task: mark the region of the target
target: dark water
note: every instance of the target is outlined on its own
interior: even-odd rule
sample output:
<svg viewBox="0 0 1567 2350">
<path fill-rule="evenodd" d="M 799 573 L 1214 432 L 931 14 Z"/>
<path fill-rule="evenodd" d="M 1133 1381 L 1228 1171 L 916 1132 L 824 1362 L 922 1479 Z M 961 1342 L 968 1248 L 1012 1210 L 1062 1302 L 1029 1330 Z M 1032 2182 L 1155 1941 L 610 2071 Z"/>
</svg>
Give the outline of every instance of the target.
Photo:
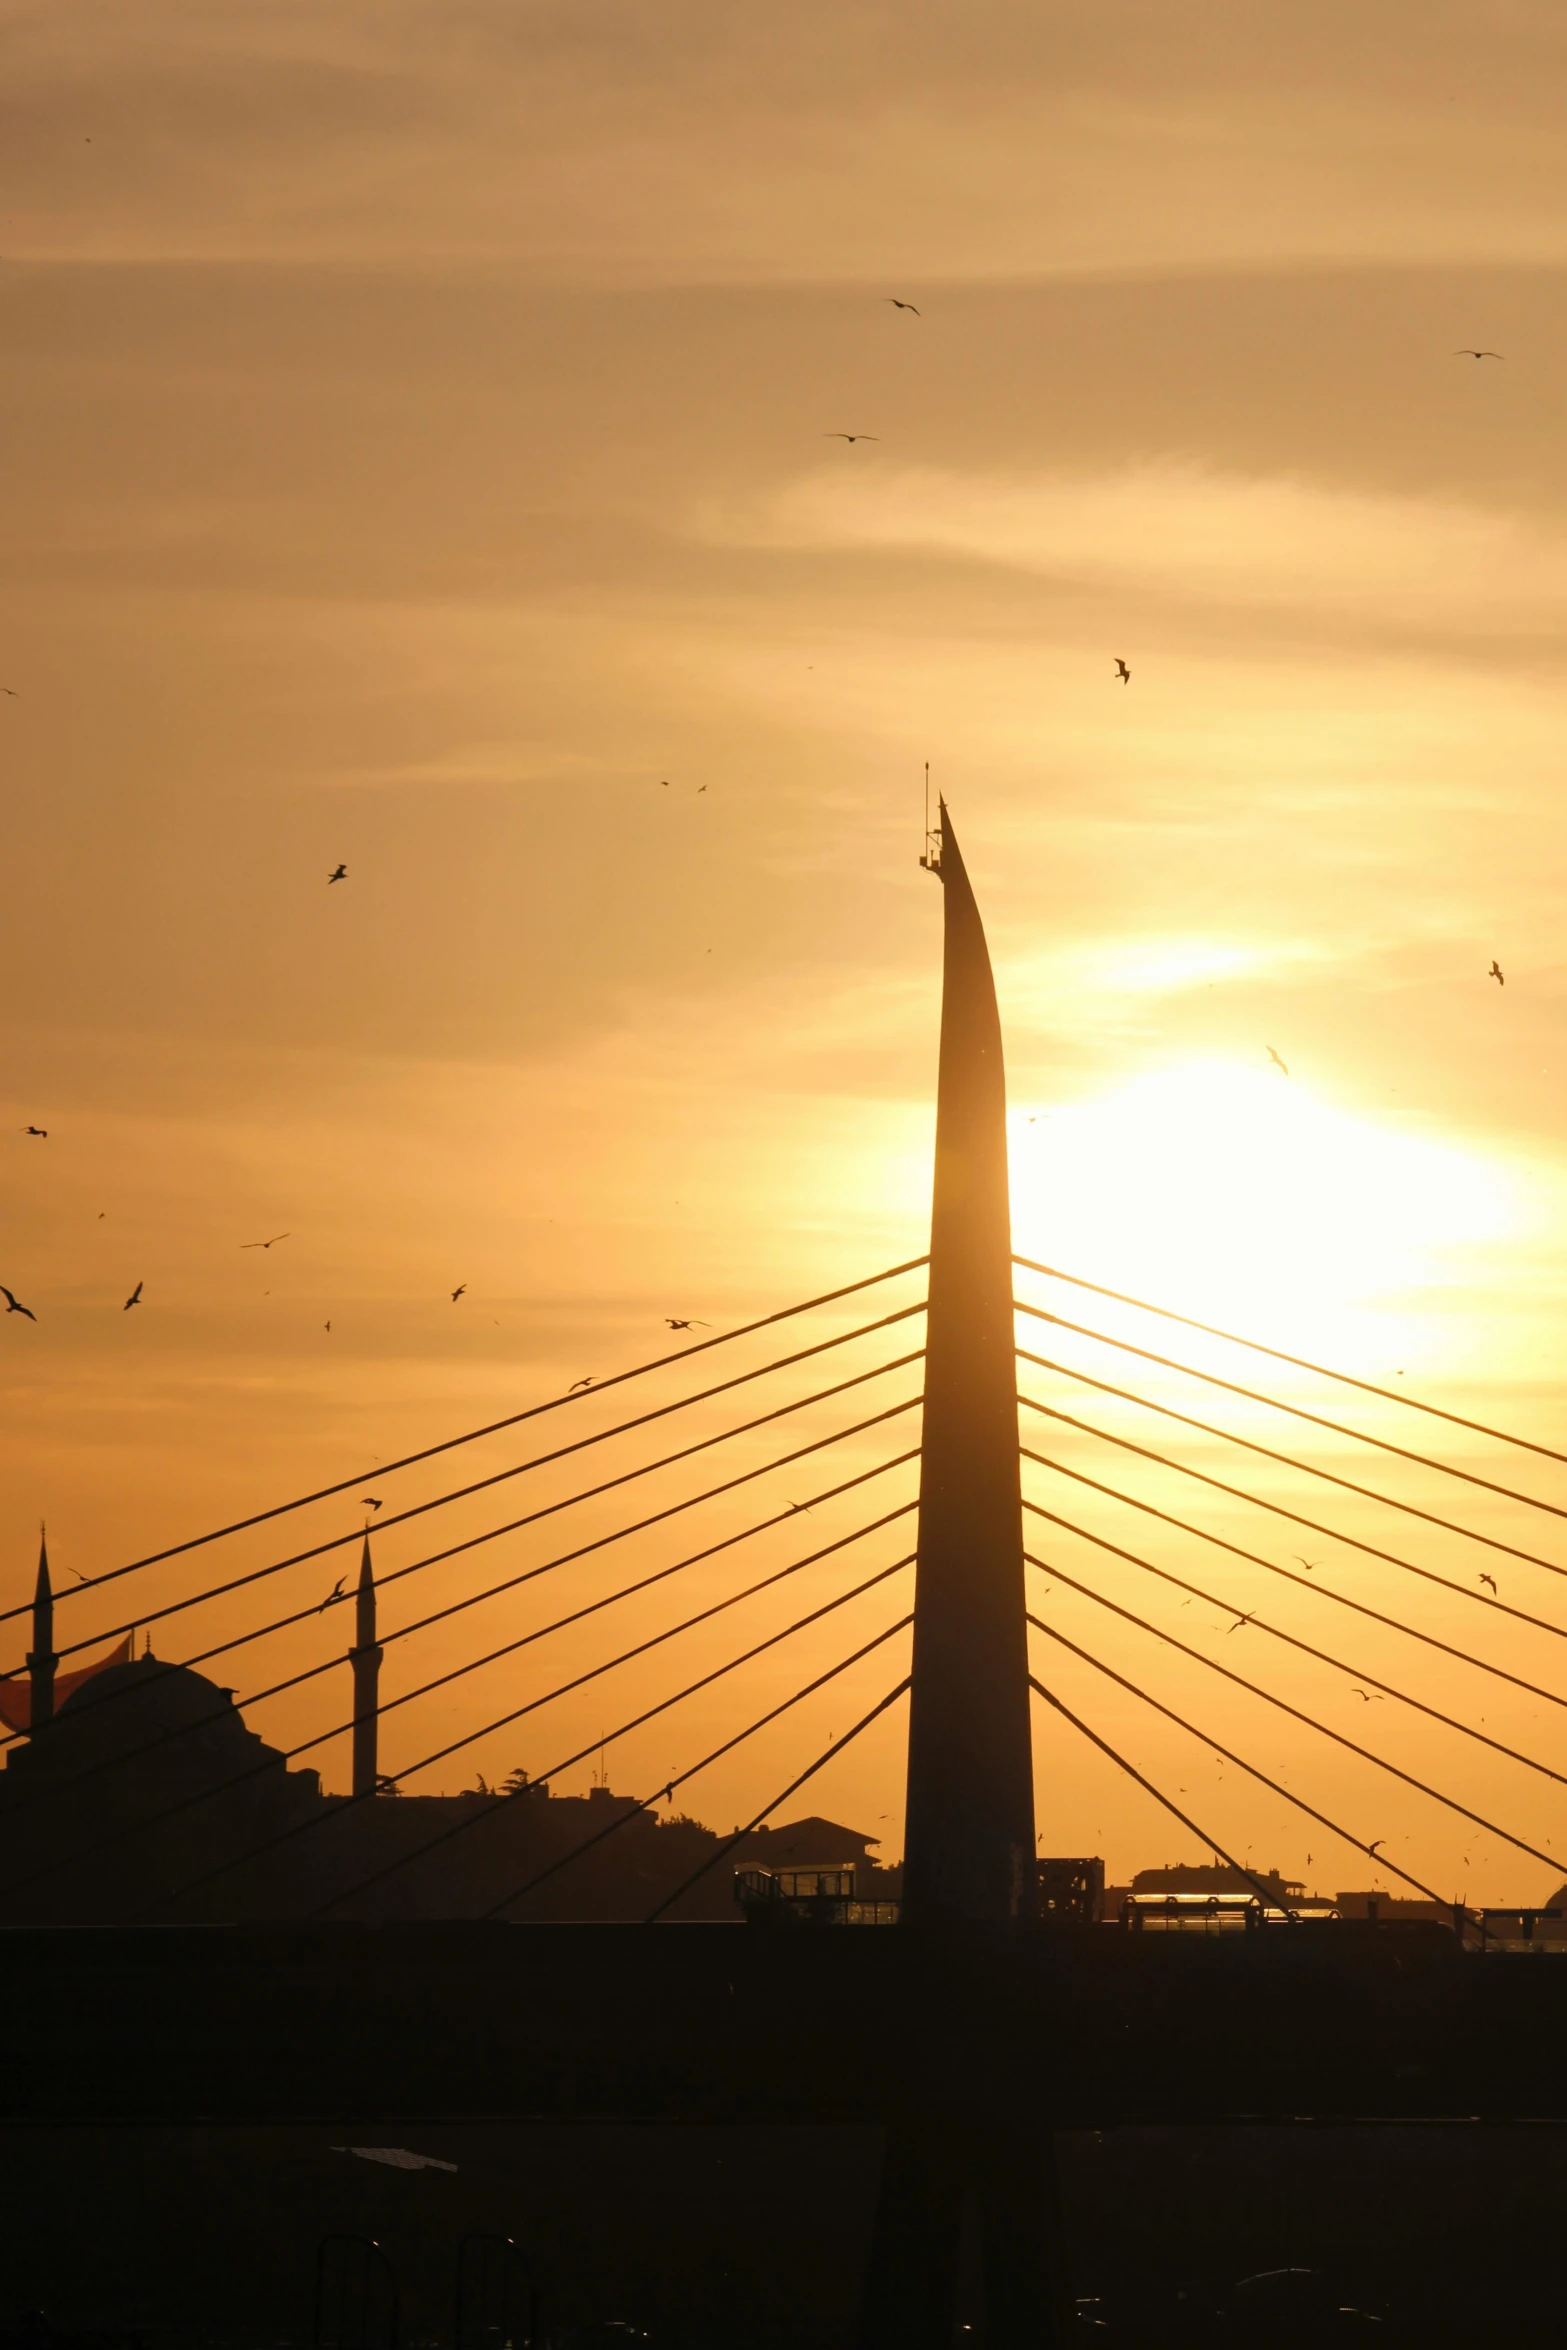
<svg viewBox="0 0 1567 2350">
<path fill-rule="evenodd" d="M 377 2240 L 395 2283 L 400 2344 L 455 2344 L 458 2250 L 465 2236 L 511 2236 L 532 2268 L 544 2337 L 584 2348 L 606 2324 L 635 2328 L 654 2344 L 845 2349 L 852 2343 L 878 2173 L 880 2143 L 874 2131 L 379 2126 L 249 2130 L 28 2130 L 1 2134 L 0 2314 L 13 2341 L 196 2346 L 311 2342 L 320 2240 L 333 2233 Z M 1554 2342 L 1567 2322 L 1567 2129 L 1322 2129 L 1129 2131 L 1062 2136 L 1057 2153 L 1074 2292 L 1084 2298 L 1083 2342 L 1336 2338 L 1357 2334 L 1469 2345 L 1498 2322 Z M 458 2165 L 408 2172 L 331 2150 L 344 2140 L 396 2145 Z M 1238 2295 L 1241 2279 L 1286 2268 L 1314 2272 L 1291 2303 Z M 385 2312 L 367 2311 L 361 2350 L 381 2350 Z"/>
</svg>

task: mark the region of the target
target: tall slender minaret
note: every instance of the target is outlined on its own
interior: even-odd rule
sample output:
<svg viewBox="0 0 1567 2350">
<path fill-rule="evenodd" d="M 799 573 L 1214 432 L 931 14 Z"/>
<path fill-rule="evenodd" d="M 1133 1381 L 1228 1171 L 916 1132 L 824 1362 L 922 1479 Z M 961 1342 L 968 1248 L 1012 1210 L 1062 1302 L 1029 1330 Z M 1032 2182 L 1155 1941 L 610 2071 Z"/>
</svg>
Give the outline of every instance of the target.
<svg viewBox="0 0 1567 2350">
<path fill-rule="evenodd" d="M 363 1539 L 362 1557 L 356 1597 L 356 1642 L 349 1654 L 354 1690 L 354 1712 L 352 1738 L 352 1794 L 357 1797 L 374 1795 L 378 1781 L 378 1680 L 383 1650 L 377 1645 L 376 1602 L 368 1528 Z"/>
<path fill-rule="evenodd" d="M 26 1659 L 30 1678 L 30 1735 L 35 1736 L 53 1719 L 55 1670 L 58 1659 L 52 1648 L 52 1623 L 53 1605 L 45 1533 L 41 1526 L 39 1560 L 33 1607 L 33 1646 Z"/>
</svg>

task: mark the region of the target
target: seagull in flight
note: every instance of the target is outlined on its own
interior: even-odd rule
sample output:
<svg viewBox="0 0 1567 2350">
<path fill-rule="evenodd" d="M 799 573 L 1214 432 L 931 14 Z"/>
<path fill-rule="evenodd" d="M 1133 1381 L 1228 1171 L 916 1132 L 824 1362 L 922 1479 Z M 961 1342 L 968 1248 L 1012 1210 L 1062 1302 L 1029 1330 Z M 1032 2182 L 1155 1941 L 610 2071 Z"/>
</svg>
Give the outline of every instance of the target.
<svg viewBox="0 0 1567 2350">
<path fill-rule="evenodd" d="M 668 1328 L 673 1331 L 687 1330 L 693 1327 L 711 1327 L 706 1322 L 691 1318 L 679 1318 L 665 1317 Z"/>
<path fill-rule="evenodd" d="M 267 1249 L 281 1241 L 291 1237 L 290 1233 L 286 1232 L 255 1243 L 240 1244 L 241 1250 L 256 1249 Z"/>
<path fill-rule="evenodd" d="M 346 879 L 347 875 L 346 863 L 339 863 L 335 869 L 328 877 L 328 886 Z"/>
<path fill-rule="evenodd" d="M 332 1592 L 315 1612 L 324 1612 L 331 1605 L 345 1598 L 344 1585 L 344 1577 L 339 1579 Z"/>
<path fill-rule="evenodd" d="M 1493 1594 L 1499 1596 L 1497 1583 L 1491 1575 L 1482 1571 L 1478 1579 L 1483 1584 L 1488 1585 Z"/>
<path fill-rule="evenodd" d="M 1491 349 L 1479 349 L 1472 347 L 1465 347 L 1456 351 L 1451 355 L 1460 356 L 1470 356 L 1478 361 L 1489 357 L 1498 360 L 1503 359 L 1504 355 Z"/>
<path fill-rule="evenodd" d="M 48 1139 L 48 1130 L 39 1128 L 35 1124 L 30 1124 L 22 1130 L 25 1135 L 42 1139 Z"/>
<path fill-rule="evenodd" d="M 903 311 L 909 312 L 918 317 L 923 315 L 915 305 L 895 297 L 887 297 L 886 300 L 893 306 Z"/>
<path fill-rule="evenodd" d="M 466 1291 L 467 1284 L 459 1284 L 451 1294 L 451 1301 L 455 1304 Z"/>
<path fill-rule="evenodd" d="M 0 687 L 0 692 L 11 698 L 19 698 L 18 690 L 8 687 Z"/>
<path fill-rule="evenodd" d="M 139 1280 L 130 1296 L 126 1300 L 122 1309 L 126 1311 L 142 1302 L 143 1281 Z"/>
<path fill-rule="evenodd" d="M 1494 958 L 1487 975 L 1495 979 L 1499 985 L 1505 985 L 1504 975 L 1497 961 Z"/>
<path fill-rule="evenodd" d="M 1291 1554 L 1304 1566 L 1310 1571 L 1314 1571 L 1315 1567 L 1320 1562 L 1313 1562 L 1307 1559 L 1301 1554 Z"/>
<path fill-rule="evenodd" d="M 36 1322 L 37 1317 L 32 1311 L 19 1301 L 9 1289 L 0 1284 L 0 1294 L 6 1301 L 6 1314 L 18 1313 Z"/>
<path fill-rule="evenodd" d="M 575 1382 L 568 1388 L 567 1393 L 572 1394 L 586 1389 L 594 1383 L 591 1375 Z"/>
<path fill-rule="evenodd" d="M 1242 1628 L 1254 1620 L 1253 1614 L 1243 1614 L 1238 1616 L 1235 1622 L 1227 1629 L 1230 1634 Z"/>
<path fill-rule="evenodd" d="M 1368 1844 L 1366 1848 L 1368 1854 L 1373 1855 L 1377 1852 L 1378 1848 L 1385 1842 L 1385 1839 L 1379 1838 Z"/>
<path fill-rule="evenodd" d="M 377 1510 L 385 1505 L 381 1499 L 373 1497 L 362 1497 L 361 1506 L 371 1510 Z"/>
<path fill-rule="evenodd" d="M 1377 1693 L 1375 1697 L 1369 1693 L 1356 1686 L 1353 1692 L 1365 1702 L 1381 1701 L 1381 1693 Z"/>
<path fill-rule="evenodd" d="M 861 440 L 877 441 L 880 437 L 862 433 L 834 432 L 826 432 L 821 437 L 832 437 L 841 438 L 851 444 Z"/>
<path fill-rule="evenodd" d="M 1115 668 L 1117 680 L 1123 683 L 1129 683 L 1131 674 L 1128 664 L 1120 657 L 1116 657 Z"/>
<path fill-rule="evenodd" d="M 1287 1078 L 1290 1073 L 1287 1065 L 1282 1059 L 1274 1047 L 1269 1044 L 1266 1049 L 1268 1057 Z"/>
</svg>

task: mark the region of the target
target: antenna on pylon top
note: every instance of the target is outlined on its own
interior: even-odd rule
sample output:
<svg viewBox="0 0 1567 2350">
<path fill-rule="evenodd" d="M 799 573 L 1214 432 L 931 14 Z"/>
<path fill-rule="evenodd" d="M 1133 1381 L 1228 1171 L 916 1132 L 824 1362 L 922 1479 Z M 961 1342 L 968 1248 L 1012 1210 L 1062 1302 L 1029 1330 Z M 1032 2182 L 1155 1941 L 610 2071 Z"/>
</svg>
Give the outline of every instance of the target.
<svg viewBox="0 0 1567 2350">
<path fill-rule="evenodd" d="M 919 861 L 921 868 L 933 873 L 939 878 L 941 874 L 941 826 L 939 814 L 937 827 L 933 829 L 930 823 L 930 764 L 927 759 L 924 763 L 924 850 Z"/>
</svg>

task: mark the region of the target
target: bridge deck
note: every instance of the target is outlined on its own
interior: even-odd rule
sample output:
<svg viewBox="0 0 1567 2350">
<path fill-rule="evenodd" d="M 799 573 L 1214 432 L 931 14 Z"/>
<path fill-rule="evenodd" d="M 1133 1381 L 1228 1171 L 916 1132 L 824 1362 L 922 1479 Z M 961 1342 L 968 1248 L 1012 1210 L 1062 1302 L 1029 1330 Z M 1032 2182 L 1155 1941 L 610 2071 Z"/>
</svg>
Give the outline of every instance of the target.
<svg viewBox="0 0 1567 2350">
<path fill-rule="evenodd" d="M 737 1927 L 457 1924 L 10 1929 L 0 1934 L 0 2117 L 14 2122 L 491 2119 L 795 2123 L 1015 2119 L 1019 2099 L 1055 2126 L 1297 2119 L 1567 2119 L 1567 1964 L 1543 1954 L 1463 1954 L 1442 1928 L 1333 1924 L 1212 1938 L 1096 1930 L 753 1930 Z M 1002 2073 L 992 2050 L 1022 2050 Z"/>
</svg>

